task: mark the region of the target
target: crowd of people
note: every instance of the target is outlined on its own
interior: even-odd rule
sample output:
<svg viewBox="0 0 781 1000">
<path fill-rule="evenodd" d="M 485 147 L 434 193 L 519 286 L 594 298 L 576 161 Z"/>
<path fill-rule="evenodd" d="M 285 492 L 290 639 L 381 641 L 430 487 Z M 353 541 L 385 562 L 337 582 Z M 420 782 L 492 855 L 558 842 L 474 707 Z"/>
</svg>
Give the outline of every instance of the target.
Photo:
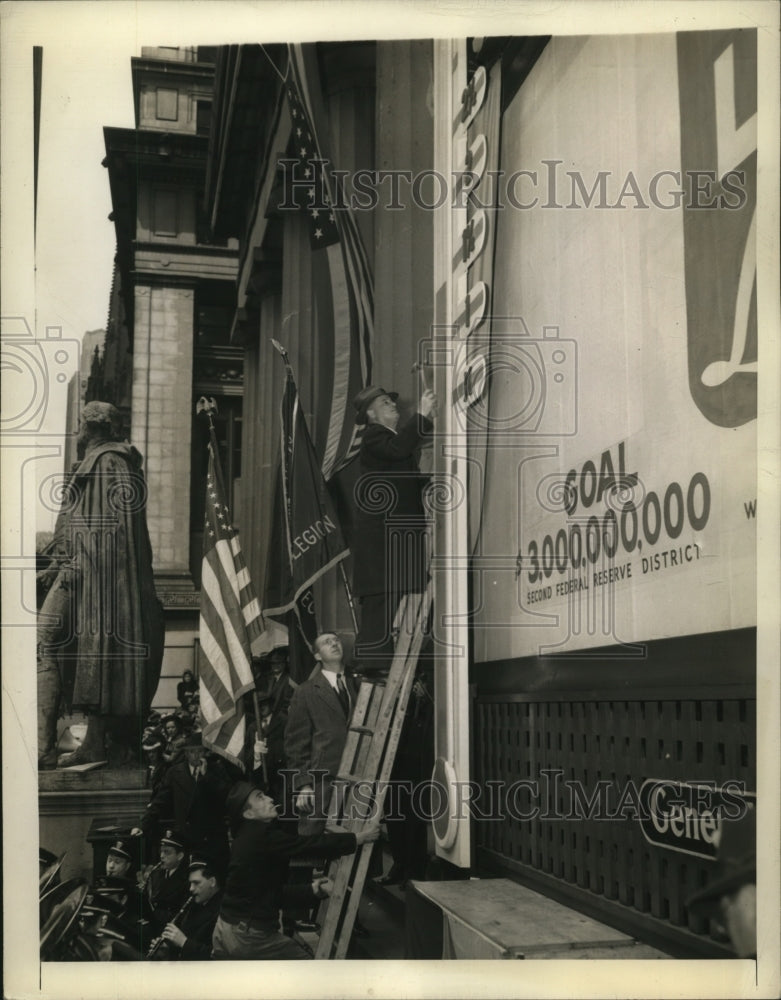
<svg viewBox="0 0 781 1000">
<path fill-rule="evenodd" d="M 330 884 L 323 872 L 328 861 L 380 837 L 377 815 L 358 834 L 330 832 L 326 827 L 327 812 L 357 693 L 357 682 L 347 674 L 341 638 L 325 631 L 312 644 L 316 668 L 302 684 L 292 685 L 285 650 L 276 650 L 258 669 L 255 692 L 246 696 L 247 738 L 242 767 L 236 767 L 202 745 L 197 680 L 188 670 L 177 686 L 178 707 L 165 716 L 147 710 L 142 746 L 150 791 L 149 804 L 135 826 L 118 834 L 106 858 L 106 870 L 89 883 L 49 887 L 41 907 L 42 952 L 57 948 L 59 958 L 306 958 L 306 949 L 294 938 L 297 926 L 311 926 L 317 901 L 330 894 Z M 415 454 L 432 430 L 437 398 L 427 389 L 414 416 L 400 428 L 396 394 L 370 385 L 355 398 L 356 423 L 366 425 L 360 456 L 361 476 L 368 491 L 381 479 L 392 502 L 386 511 L 357 501 L 354 536 L 355 592 L 362 610 L 355 650 L 359 675 L 380 683 L 388 674 L 393 654 L 393 618 L 402 595 L 423 590 L 428 576 L 422 491 L 426 480 L 419 472 Z M 64 699 L 88 714 L 87 738 L 67 760 L 56 755 L 54 725 L 61 699 L 57 662 L 59 635 L 46 615 L 39 626 L 39 770 L 102 760 L 108 729 L 102 713 L 104 700 L 114 726 L 121 714 L 126 737 L 144 699 L 126 699 L 111 670 L 88 674 L 81 645 L 71 651 L 78 682 L 92 682 L 97 694 L 81 702 L 68 686 Z M 84 407 L 81 460 L 74 469 L 74 490 L 81 503 L 95 506 L 103 496 L 104 483 L 92 474 L 95 461 L 110 462 L 113 474 L 139 478 L 140 459 L 118 441 L 117 412 L 107 403 Z M 428 779 L 433 761 L 432 684 L 422 666 L 416 682 L 394 777 Z M 386 813 L 394 864 L 384 877 L 380 858 L 369 871 L 387 884 L 425 875 L 427 826 L 397 801 Z M 70 530 L 70 511 L 64 511 L 58 532 L 57 572 L 42 611 L 66 607 L 74 614 L 84 613 L 88 580 Z M 133 509 L 147 564 L 148 540 L 142 503 Z M 155 677 L 142 678 L 147 706 L 160 668 L 155 660 Z M 403 545 L 389 547 L 387 533 L 397 528 L 406 534 Z M 406 554 L 403 563 L 385 558 L 390 549 Z M 294 878 L 288 871 L 292 858 L 298 860 Z"/>
<path fill-rule="evenodd" d="M 90 882 L 75 878 L 59 884 L 54 856 L 44 851 L 41 856 L 41 904 L 42 956 L 59 960 L 183 960 L 312 957 L 298 932 L 312 928 L 315 911 L 332 887 L 324 872 L 329 861 L 379 837 L 380 819 L 374 816 L 358 834 L 328 832 L 318 815 L 337 768 L 346 736 L 354 689 L 345 706 L 333 688 L 333 719 L 324 727 L 320 712 L 309 718 L 310 695 L 336 665 L 344 678 L 341 641 L 334 633 L 324 633 L 315 641 L 315 654 L 321 668 L 295 690 L 290 679 L 285 648 L 256 663 L 259 713 L 250 710 L 243 771 L 203 746 L 197 714 L 191 712 L 193 692 L 179 684 L 180 709 L 165 716 L 152 712 L 143 735 L 151 797 L 136 825 L 117 831 L 106 852 L 104 867 Z M 289 779 L 292 771 L 310 776 L 314 770 L 318 786 L 317 809 L 307 790 Z M 325 771 L 317 750 L 329 746 Z"/>
</svg>

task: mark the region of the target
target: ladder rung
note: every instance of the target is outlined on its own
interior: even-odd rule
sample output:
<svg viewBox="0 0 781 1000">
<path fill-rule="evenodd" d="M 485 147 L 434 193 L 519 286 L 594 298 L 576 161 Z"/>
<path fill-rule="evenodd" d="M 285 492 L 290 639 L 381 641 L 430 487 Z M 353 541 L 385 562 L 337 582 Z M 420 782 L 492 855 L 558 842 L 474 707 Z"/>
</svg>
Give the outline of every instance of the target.
<svg viewBox="0 0 781 1000">
<path fill-rule="evenodd" d="M 361 734 L 372 734 L 375 730 L 367 726 L 357 725 L 353 725 L 349 727 L 349 731 Z"/>
<path fill-rule="evenodd" d="M 351 774 L 338 774 L 334 780 L 336 782 L 347 784 L 351 784 L 364 779 L 360 776 Z"/>
</svg>

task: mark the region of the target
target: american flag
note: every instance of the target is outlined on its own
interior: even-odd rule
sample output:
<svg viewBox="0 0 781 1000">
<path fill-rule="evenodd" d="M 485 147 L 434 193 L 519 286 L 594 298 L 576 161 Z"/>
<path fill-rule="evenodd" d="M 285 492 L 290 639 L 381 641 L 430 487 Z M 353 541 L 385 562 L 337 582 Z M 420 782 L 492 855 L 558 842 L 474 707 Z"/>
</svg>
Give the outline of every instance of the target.
<svg viewBox="0 0 781 1000">
<path fill-rule="evenodd" d="M 274 646 L 287 643 L 286 629 L 274 622 L 267 628 L 241 550 L 238 534 L 233 527 L 220 468 L 215 434 L 212 427 L 210 434 L 206 495 L 199 636 L 200 642 L 198 662 L 201 710 L 204 720 L 202 739 L 205 746 L 241 767 L 241 757 L 246 735 L 242 696 L 255 688 L 250 656 L 269 652 Z"/>
<path fill-rule="evenodd" d="M 321 470 L 327 481 L 358 453 L 360 428 L 355 425 L 351 402 L 354 395 L 371 381 L 373 326 L 373 279 L 355 220 L 349 208 L 342 206 L 342 194 L 327 158 L 324 109 L 318 75 L 315 45 L 289 45 L 288 69 L 285 86 L 292 123 L 291 147 L 294 155 L 286 164 L 291 169 L 294 188 L 303 194 L 302 205 L 308 219 L 310 242 L 313 252 L 312 269 L 318 339 L 322 349 L 329 349 L 332 375 L 330 401 L 323 416 L 327 431 L 323 440 Z"/>
</svg>

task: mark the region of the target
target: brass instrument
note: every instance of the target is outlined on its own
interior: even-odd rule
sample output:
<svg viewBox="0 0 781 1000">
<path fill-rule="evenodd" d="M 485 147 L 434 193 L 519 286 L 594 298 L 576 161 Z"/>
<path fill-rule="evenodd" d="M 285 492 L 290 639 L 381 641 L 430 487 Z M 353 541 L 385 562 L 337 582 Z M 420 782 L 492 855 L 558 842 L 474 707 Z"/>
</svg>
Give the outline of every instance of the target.
<svg viewBox="0 0 781 1000">
<path fill-rule="evenodd" d="M 147 960 L 154 958 L 163 946 L 168 947 L 168 941 L 161 935 L 153 940 L 146 955 Z M 195 901 L 193 896 L 189 896 L 181 908 L 169 922 L 175 924 L 182 918 L 189 908 Z"/>
<path fill-rule="evenodd" d="M 140 872 L 137 882 L 139 890 L 142 892 L 146 889 L 149 884 L 152 874 L 163 866 L 163 861 L 159 861 L 145 873 Z"/>
</svg>

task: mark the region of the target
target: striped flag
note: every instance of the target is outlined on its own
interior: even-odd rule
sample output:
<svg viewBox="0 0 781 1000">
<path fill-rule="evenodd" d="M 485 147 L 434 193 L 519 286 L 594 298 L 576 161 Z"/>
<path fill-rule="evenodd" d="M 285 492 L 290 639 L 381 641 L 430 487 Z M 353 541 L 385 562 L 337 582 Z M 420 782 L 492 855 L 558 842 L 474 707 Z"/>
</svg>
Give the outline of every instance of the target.
<svg viewBox="0 0 781 1000">
<path fill-rule="evenodd" d="M 322 441 L 322 475 L 328 481 L 358 453 L 360 428 L 355 425 L 351 402 L 357 392 L 371 382 L 373 327 L 373 281 L 368 261 L 353 214 L 343 203 L 341 188 L 327 157 L 326 116 L 319 80 L 315 45 L 288 45 L 289 53 L 286 92 L 292 123 L 291 148 L 293 156 L 285 161 L 297 200 L 307 216 L 312 254 L 312 275 L 315 312 L 320 348 L 328 352 L 328 364 L 323 366 L 323 379 L 331 372 L 330 395 L 326 389 L 323 424 L 326 428 Z"/>
<path fill-rule="evenodd" d="M 267 629 L 241 550 L 238 534 L 232 526 L 218 457 L 216 436 L 212 427 L 210 433 L 205 512 L 198 661 L 201 711 L 204 719 L 203 745 L 243 768 L 241 757 L 246 735 L 242 696 L 255 688 L 251 664 L 252 655 L 262 655 L 278 645 L 288 644 L 285 626 L 270 622 Z"/>
</svg>

